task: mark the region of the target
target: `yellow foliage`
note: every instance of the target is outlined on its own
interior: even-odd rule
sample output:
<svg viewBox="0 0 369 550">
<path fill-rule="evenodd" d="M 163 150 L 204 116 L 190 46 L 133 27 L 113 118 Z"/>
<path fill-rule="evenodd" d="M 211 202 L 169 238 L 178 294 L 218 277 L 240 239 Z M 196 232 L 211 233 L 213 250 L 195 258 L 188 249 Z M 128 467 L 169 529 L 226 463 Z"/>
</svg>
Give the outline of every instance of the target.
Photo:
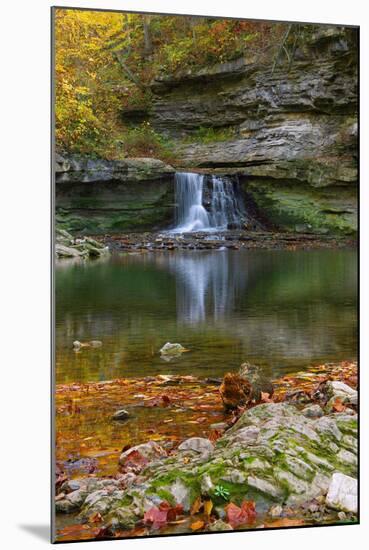
<svg viewBox="0 0 369 550">
<path fill-rule="evenodd" d="M 136 109 L 144 110 L 150 107 L 151 95 L 148 85 L 153 78 L 163 72 L 170 73 L 192 66 L 200 66 L 221 62 L 241 56 L 251 43 L 256 47 L 264 46 L 265 37 L 271 43 L 283 29 L 274 24 L 183 16 L 147 15 L 102 11 L 55 8 L 55 110 L 56 144 L 59 149 L 84 153 L 95 153 L 110 156 L 130 154 L 133 150 L 147 154 L 157 154 L 161 146 L 161 137 L 137 129 L 137 135 L 130 135 L 130 128 L 125 128 L 120 119 L 120 111 Z"/>
<path fill-rule="evenodd" d="M 84 147 L 91 152 L 99 143 L 99 135 L 110 137 L 116 131 L 119 97 L 114 86 L 121 83 L 122 77 L 120 69 L 109 46 L 112 38 L 121 33 L 124 40 L 123 29 L 125 14 L 107 12 L 87 11 L 57 9 L 55 19 L 55 79 L 56 87 L 55 110 L 56 142 L 58 147 L 83 152 Z"/>
</svg>

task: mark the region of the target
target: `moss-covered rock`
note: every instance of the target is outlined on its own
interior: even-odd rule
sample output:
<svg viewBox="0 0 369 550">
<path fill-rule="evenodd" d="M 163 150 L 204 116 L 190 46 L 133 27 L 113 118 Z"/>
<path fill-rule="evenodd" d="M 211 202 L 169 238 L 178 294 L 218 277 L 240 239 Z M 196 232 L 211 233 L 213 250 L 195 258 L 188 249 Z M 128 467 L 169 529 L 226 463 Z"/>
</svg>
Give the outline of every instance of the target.
<svg viewBox="0 0 369 550">
<path fill-rule="evenodd" d="M 113 234 L 131 230 L 155 230 L 170 224 L 174 214 L 174 169 L 157 159 L 144 158 L 115 161 L 57 156 L 56 169 L 56 217 L 58 224 L 68 230 L 81 235 L 109 233 Z"/>
<path fill-rule="evenodd" d="M 356 448 L 353 442 L 357 440 L 357 416 L 339 413 L 316 418 L 307 417 L 293 405 L 284 403 L 276 404 L 261 404 L 244 413 L 235 425 L 218 440 L 214 448 L 203 454 L 189 448 L 168 457 L 156 458 L 154 462 L 148 464 L 133 483 L 123 490 L 119 487 L 106 487 L 103 482 L 95 479 L 92 484 L 77 485 L 78 497 L 73 500 L 73 491 L 58 505 L 64 512 L 76 510 L 75 501 L 85 517 L 97 511 L 113 526 L 129 528 L 153 506 L 157 506 L 164 500 L 173 505 L 180 504 L 186 513 L 199 496 L 211 498 L 220 520 L 224 518 L 224 508 L 229 500 L 239 505 L 243 500 L 254 500 L 259 513 L 267 512 L 273 503 L 290 506 L 299 506 L 314 499 L 324 499 L 332 482 L 332 476 L 339 473 L 354 479 L 357 477 Z M 247 429 L 254 434 L 252 438 L 246 436 Z"/>
<path fill-rule="evenodd" d="M 296 182 L 286 182 L 270 179 L 260 180 L 252 178 L 244 178 L 242 184 L 246 195 L 251 197 L 260 213 L 265 218 L 272 224 L 281 229 L 292 232 L 353 235 L 357 232 L 357 204 L 356 187 L 340 187 L 318 188 L 306 184 L 300 184 Z"/>
<path fill-rule="evenodd" d="M 105 246 L 93 239 L 88 237 L 81 239 L 73 237 L 70 233 L 61 227 L 57 226 L 55 230 L 55 254 L 58 259 L 67 258 L 96 258 L 104 255 L 108 253 L 108 250 Z"/>
</svg>

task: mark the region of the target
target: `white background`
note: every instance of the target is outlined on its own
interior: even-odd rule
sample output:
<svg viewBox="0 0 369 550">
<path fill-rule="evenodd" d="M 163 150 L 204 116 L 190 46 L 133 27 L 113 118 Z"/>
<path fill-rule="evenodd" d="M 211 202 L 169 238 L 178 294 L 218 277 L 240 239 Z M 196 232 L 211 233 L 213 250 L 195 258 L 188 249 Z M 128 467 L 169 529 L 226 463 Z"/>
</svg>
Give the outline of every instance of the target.
<svg viewBox="0 0 369 550">
<path fill-rule="evenodd" d="M 49 66 L 50 0 L 8 0 L 1 8 L 0 122 L 1 156 L 0 209 L 1 307 L 0 358 L 1 378 L 0 389 L 1 417 L 0 512 L 0 543 L 5 548 L 38 548 L 47 544 L 47 527 L 49 520 L 49 374 L 50 370 L 49 243 L 50 192 L 49 163 L 49 107 L 50 93 Z M 309 21 L 361 25 L 361 209 L 362 213 L 361 246 L 362 285 L 361 294 L 361 321 L 362 459 L 361 475 L 362 489 L 362 520 L 361 526 L 316 528 L 252 533 L 93 543 L 85 543 L 84 549 L 94 544 L 93 548 L 114 548 L 120 545 L 127 549 L 179 548 L 230 545 L 234 548 L 256 547 L 261 550 L 282 546 L 286 549 L 337 548 L 360 550 L 368 536 L 368 405 L 368 284 L 366 267 L 368 263 L 368 155 L 369 103 L 368 68 L 369 18 L 365 8 L 368 2 L 356 0 L 258 0 L 252 3 L 245 0 L 229 0 L 215 4 L 214 0 L 107 0 L 65 1 L 59 0 L 58 5 L 66 5 L 195 14 Z"/>
</svg>

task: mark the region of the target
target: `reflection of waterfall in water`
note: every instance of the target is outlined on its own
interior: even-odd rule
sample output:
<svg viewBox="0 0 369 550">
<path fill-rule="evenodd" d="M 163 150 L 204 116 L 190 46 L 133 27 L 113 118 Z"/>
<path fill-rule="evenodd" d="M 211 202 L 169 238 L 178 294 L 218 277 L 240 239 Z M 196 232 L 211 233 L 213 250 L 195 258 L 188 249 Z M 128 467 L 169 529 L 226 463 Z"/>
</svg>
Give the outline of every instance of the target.
<svg viewBox="0 0 369 550">
<path fill-rule="evenodd" d="M 210 213 L 207 212 L 203 205 L 204 176 L 200 174 L 188 173 L 177 173 L 175 177 L 176 211 L 176 226 L 171 232 L 178 233 L 201 231 L 227 230 L 229 224 L 239 224 L 241 214 L 243 210 L 243 206 L 241 200 L 236 196 L 232 181 L 218 177 L 212 175 L 211 186 L 211 200 Z"/>
<path fill-rule="evenodd" d="M 192 324 L 205 321 L 221 319 L 234 310 L 237 295 L 243 290 L 247 282 L 247 276 L 246 272 L 240 272 L 229 258 L 227 252 L 172 255 L 167 257 L 169 269 L 176 274 L 176 297 L 177 317 L 180 321 Z M 223 254 L 227 255 L 222 258 Z"/>
</svg>

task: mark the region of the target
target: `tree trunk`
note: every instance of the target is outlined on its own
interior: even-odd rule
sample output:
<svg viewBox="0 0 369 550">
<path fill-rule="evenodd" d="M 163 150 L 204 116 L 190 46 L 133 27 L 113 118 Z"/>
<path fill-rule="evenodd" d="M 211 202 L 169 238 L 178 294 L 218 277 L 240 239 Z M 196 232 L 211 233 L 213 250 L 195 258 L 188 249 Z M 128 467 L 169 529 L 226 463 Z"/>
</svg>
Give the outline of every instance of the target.
<svg viewBox="0 0 369 550">
<path fill-rule="evenodd" d="M 146 90 L 146 86 L 138 79 L 125 63 L 120 55 L 116 52 L 114 52 L 114 54 L 121 67 L 130 80 L 134 82 L 137 86 L 143 90 Z"/>
<path fill-rule="evenodd" d="M 151 33 L 150 24 L 150 16 L 145 16 L 143 17 L 144 39 L 144 55 L 148 57 L 152 55 L 153 51 L 153 46 Z"/>
</svg>

